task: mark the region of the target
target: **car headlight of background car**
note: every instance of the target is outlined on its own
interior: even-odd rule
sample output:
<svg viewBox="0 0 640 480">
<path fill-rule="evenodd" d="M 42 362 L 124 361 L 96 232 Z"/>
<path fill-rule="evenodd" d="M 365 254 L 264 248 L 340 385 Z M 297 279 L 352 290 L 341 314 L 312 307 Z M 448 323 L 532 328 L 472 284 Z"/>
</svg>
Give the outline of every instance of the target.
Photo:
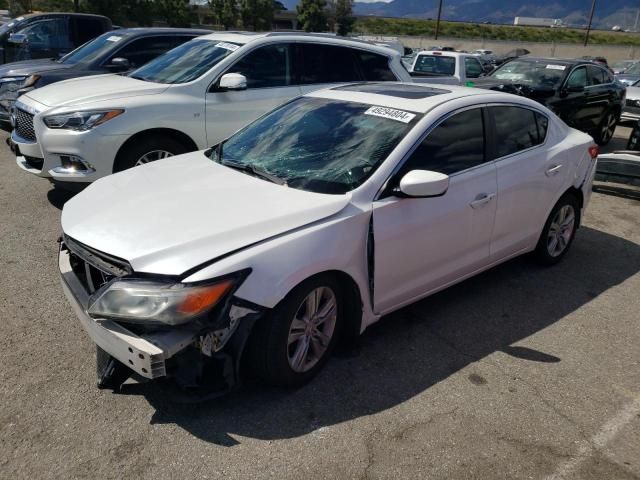
<svg viewBox="0 0 640 480">
<path fill-rule="evenodd" d="M 33 86 L 41 77 L 38 75 L 29 75 L 31 76 L 26 76 L 6 77 L 0 78 L 0 87 L 5 90 L 16 90 Z"/>
<path fill-rule="evenodd" d="M 116 279 L 104 287 L 94 295 L 95 299 L 90 305 L 88 311 L 90 315 L 100 317 L 125 320 L 136 323 L 160 323 L 170 325 L 184 324 L 209 311 L 213 308 L 245 277 L 238 275 L 212 281 L 206 284 L 188 284 L 141 279 Z"/>
<path fill-rule="evenodd" d="M 125 112 L 123 109 L 114 109 L 110 110 L 102 110 L 80 111 L 44 116 L 43 120 L 46 126 L 51 129 L 65 129 L 79 131 L 84 131 L 89 130 L 110 120 Z"/>
</svg>

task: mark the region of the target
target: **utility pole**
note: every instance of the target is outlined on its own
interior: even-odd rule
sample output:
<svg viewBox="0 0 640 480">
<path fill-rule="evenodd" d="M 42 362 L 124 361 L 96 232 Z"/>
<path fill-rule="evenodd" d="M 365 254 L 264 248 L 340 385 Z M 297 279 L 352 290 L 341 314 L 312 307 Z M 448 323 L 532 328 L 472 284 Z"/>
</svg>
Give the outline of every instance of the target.
<svg viewBox="0 0 640 480">
<path fill-rule="evenodd" d="M 443 0 L 439 0 L 438 14 L 437 17 L 435 34 L 435 38 L 436 40 L 438 39 L 440 23 L 441 16 L 442 10 L 442 6 Z"/>
<path fill-rule="evenodd" d="M 585 37 L 584 44 L 585 48 L 588 44 L 589 36 L 591 28 L 596 4 L 596 0 L 592 0 L 591 12 L 590 13 L 589 21 Z"/>
</svg>

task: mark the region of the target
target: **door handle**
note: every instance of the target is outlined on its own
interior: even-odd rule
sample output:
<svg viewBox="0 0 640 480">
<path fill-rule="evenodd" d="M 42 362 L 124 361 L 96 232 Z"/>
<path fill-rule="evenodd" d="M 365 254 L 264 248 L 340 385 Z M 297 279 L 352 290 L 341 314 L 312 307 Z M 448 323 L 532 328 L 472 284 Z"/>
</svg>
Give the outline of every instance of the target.
<svg viewBox="0 0 640 480">
<path fill-rule="evenodd" d="M 475 209 L 476 208 L 480 207 L 490 202 L 496 195 L 495 193 L 490 193 L 492 194 L 483 194 L 479 196 L 481 198 L 478 198 L 470 203 L 470 206 Z"/>
<path fill-rule="evenodd" d="M 557 174 L 562 168 L 562 165 L 558 165 L 554 166 L 545 171 L 546 176 L 550 177 Z"/>
</svg>

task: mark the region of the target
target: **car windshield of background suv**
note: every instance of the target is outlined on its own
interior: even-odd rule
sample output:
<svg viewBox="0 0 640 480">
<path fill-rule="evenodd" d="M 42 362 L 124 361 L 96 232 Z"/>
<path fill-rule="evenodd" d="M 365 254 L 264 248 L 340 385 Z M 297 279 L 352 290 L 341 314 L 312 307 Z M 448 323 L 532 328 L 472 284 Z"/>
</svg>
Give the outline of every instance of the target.
<svg viewBox="0 0 640 480">
<path fill-rule="evenodd" d="M 205 73 L 222 60 L 239 48 L 239 44 L 228 42 L 198 39 L 187 42 L 160 56 L 130 73 L 129 76 L 136 79 L 159 83 L 172 84 L 185 83 L 196 79 Z"/>
<path fill-rule="evenodd" d="M 114 32 L 108 32 L 94 39 L 89 41 L 60 59 L 59 62 L 65 64 L 75 64 L 79 63 L 88 64 L 101 57 L 103 53 L 109 51 L 117 44 L 121 43 L 128 37 L 121 34 L 114 34 Z"/>
<path fill-rule="evenodd" d="M 560 85 L 569 67 L 565 65 L 556 64 L 551 61 L 542 61 L 538 62 L 513 60 L 496 70 L 490 77 L 500 80 L 505 80 L 539 86 L 544 86 L 556 88 Z"/>
</svg>

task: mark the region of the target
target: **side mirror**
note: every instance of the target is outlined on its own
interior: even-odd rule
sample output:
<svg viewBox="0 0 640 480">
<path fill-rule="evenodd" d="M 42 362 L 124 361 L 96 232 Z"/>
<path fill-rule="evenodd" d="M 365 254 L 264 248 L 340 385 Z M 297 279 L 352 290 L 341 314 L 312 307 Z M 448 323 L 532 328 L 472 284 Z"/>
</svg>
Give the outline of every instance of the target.
<svg viewBox="0 0 640 480">
<path fill-rule="evenodd" d="M 120 57 L 117 57 L 112 59 L 110 63 L 107 66 L 107 68 L 117 70 L 127 70 L 131 68 L 131 65 L 128 59 Z"/>
<path fill-rule="evenodd" d="M 401 193 L 408 197 L 435 197 L 444 195 L 448 189 L 449 185 L 449 176 L 438 172 L 422 170 L 412 170 L 405 174 L 400 181 L 399 188 Z"/>
<path fill-rule="evenodd" d="M 8 42 L 11 43 L 18 45 L 21 45 L 29 42 L 26 34 L 17 33 L 13 33 L 8 37 Z"/>
<path fill-rule="evenodd" d="M 220 78 L 218 91 L 224 91 L 245 90 L 247 87 L 247 80 L 245 76 L 241 74 L 235 73 L 227 73 Z"/>
</svg>

